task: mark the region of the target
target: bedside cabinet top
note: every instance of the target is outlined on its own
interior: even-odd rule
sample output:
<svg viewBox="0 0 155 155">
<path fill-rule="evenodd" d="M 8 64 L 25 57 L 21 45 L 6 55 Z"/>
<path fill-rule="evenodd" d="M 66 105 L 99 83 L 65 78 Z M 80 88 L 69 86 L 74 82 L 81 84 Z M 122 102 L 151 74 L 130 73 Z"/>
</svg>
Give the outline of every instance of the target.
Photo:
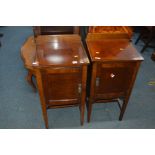
<svg viewBox="0 0 155 155">
<path fill-rule="evenodd" d="M 112 39 L 90 40 L 86 39 L 88 40 L 86 40 L 89 53 L 92 61 L 140 61 L 144 60 L 143 58 L 137 51 L 133 46 L 131 42 L 127 39 Z"/>
<path fill-rule="evenodd" d="M 27 40 L 22 48 L 22 54 L 23 52 L 25 56 L 27 52 L 26 62 L 27 60 L 27 63 L 29 58 L 30 60 L 31 55 L 29 51 L 31 50 L 31 52 L 34 58 L 34 52 L 35 54 L 35 58 L 31 59 L 31 63 L 29 60 L 29 64 L 32 63 L 32 66 L 35 67 L 40 67 L 59 66 L 77 66 L 85 64 L 89 64 L 89 60 L 82 44 L 81 39 L 79 35 L 46 35 L 42 36 L 38 36 L 34 41 L 34 38 L 32 37 Z M 35 49 L 34 47 L 35 45 Z M 33 63 L 32 61 L 33 59 Z"/>
</svg>

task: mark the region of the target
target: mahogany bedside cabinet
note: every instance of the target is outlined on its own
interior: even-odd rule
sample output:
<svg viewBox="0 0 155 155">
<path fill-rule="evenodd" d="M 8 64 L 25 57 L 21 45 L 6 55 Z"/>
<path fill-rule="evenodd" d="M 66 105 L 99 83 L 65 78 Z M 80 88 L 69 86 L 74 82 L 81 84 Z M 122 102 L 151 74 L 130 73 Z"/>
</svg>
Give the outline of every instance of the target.
<svg viewBox="0 0 155 155">
<path fill-rule="evenodd" d="M 84 122 L 84 111 L 85 107 L 86 89 L 87 67 L 88 63 L 89 65 L 89 60 L 85 51 L 82 44 L 80 36 L 75 34 L 76 35 L 52 35 L 38 36 L 36 39 L 36 45 L 32 36 L 27 40 L 22 48 L 22 57 L 24 61 L 25 67 L 32 70 L 35 74 L 37 81 L 37 85 L 40 97 L 42 109 L 43 116 L 45 123 L 46 128 L 48 128 L 48 122 L 47 109 L 53 108 L 57 108 L 73 106 L 79 106 L 80 111 L 81 123 L 82 126 Z"/>
<path fill-rule="evenodd" d="M 70 34 L 80 34 L 80 27 L 78 26 L 34 26 L 33 28 L 34 36 L 35 38 L 40 35 L 55 35 Z M 28 72 L 27 76 L 26 77 L 27 82 L 31 85 L 34 91 L 35 93 L 36 91 L 36 87 L 33 81 L 33 77 L 35 77 L 35 73 L 32 68 L 27 68 Z M 29 53 L 31 53 L 30 51 Z"/>
<path fill-rule="evenodd" d="M 130 37 L 127 33 L 117 35 L 116 33 L 111 35 L 106 34 L 106 35 L 99 33 L 88 33 L 87 35 L 86 42 L 88 50 L 89 55 L 91 60 L 91 76 L 90 93 L 88 99 L 88 116 L 87 118 L 88 122 L 90 121 L 93 103 L 116 102 L 117 102 L 120 108 L 120 111 L 119 120 L 123 120 L 122 119 L 127 106 L 128 102 L 132 89 L 141 61 L 143 61 L 143 58 L 136 50 L 132 45 L 130 41 Z"/>
</svg>

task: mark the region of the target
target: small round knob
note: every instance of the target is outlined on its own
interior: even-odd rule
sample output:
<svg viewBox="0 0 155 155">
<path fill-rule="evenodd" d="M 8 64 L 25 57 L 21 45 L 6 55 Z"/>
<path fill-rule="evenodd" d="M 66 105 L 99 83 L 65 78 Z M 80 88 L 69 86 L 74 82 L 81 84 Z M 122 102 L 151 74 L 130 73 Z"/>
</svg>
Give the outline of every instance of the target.
<svg viewBox="0 0 155 155">
<path fill-rule="evenodd" d="M 111 78 L 114 78 L 115 76 L 112 72 L 110 75 Z"/>
</svg>

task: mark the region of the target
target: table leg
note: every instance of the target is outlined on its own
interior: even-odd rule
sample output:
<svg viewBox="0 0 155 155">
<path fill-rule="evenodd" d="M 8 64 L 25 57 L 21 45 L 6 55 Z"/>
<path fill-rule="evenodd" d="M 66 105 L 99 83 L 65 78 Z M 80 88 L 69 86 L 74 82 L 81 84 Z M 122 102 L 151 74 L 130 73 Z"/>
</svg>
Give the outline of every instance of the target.
<svg viewBox="0 0 155 155">
<path fill-rule="evenodd" d="M 84 117 L 85 105 L 86 91 L 86 87 L 87 73 L 87 66 L 83 66 L 82 69 L 82 87 L 81 102 L 80 110 L 81 118 L 81 125 L 85 124 L 84 123 Z"/>
<path fill-rule="evenodd" d="M 131 78 L 131 83 L 127 94 L 123 102 L 123 103 L 120 114 L 119 118 L 120 122 L 123 118 L 123 116 L 124 114 L 129 100 L 133 86 L 135 81 L 138 70 L 141 62 L 137 62 L 135 68 L 132 79 Z"/>
<path fill-rule="evenodd" d="M 46 102 L 43 89 L 42 77 L 40 71 L 37 71 L 36 77 L 37 81 L 39 95 L 42 109 L 43 118 L 45 123 L 45 126 L 48 130 L 48 118 L 47 111 Z"/>
<path fill-rule="evenodd" d="M 120 122 L 122 120 L 127 106 L 128 102 L 127 103 L 126 98 L 123 102 L 123 103 L 120 114 L 119 118 Z"/>
<path fill-rule="evenodd" d="M 88 109 L 87 118 L 87 122 L 90 122 L 91 114 L 92 110 L 92 106 L 93 102 L 91 96 L 90 99 L 88 101 Z"/>
<path fill-rule="evenodd" d="M 87 117 L 87 121 L 90 122 L 91 115 L 92 109 L 92 105 L 94 101 L 95 91 L 96 84 L 95 86 L 96 79 L 97 65 L 95 62 L 92 67 L 91 80 L 90 92 L 90 96 L 88 102 L 88 110 Z"/>
<path fill-rule="evenodd" d="M 34 91 L 35 93 L 36 91 L 36 87 L 33 81 L 32 77 L 34 76 L 32 72 L 29 70 L 28 69 L 28 73 L 26 77 L 27 82 L 29 83 Z"/>
</svg>

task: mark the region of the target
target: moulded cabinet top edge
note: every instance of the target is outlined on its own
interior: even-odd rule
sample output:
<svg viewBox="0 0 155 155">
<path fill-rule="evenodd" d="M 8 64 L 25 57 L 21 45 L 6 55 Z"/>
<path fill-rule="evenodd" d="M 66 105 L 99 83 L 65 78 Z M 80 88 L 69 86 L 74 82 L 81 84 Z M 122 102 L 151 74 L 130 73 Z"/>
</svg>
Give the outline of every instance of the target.
<svg viewBox="0 0 155 155">
<path fill-rule="evenodd" d="M 117 60 L 126 61 L 143 61 L 144 59 L 141 55 L 135 48 L 132 44 L 128 39 L 105 39 L 101 40 L 86 40 L 87 45 L 89 54 L 90 54 L 91 60 L 92 61 L 119 61 Z"/>
<path fill-rule="evenodd" d="M 25 66 L 30 67 L 34 67 L 38 68 L 40 67 L 66 66 L 78 66 L 85 65 L 89 64 L 89 60 L 85 51 L 83 47 L 83 45 L 79 35 L 55 35 L 51 36 L 40 36 L 36 39 L 40 39 L 41 44 L 38 44 L 36 45 L 34 37 L 32 37 L 32 36 L 28 38 L 21 49 L 21 55 L 24 61 Z M 46 42 L 42 42 L 43 39 Z M 55 39 L 57 39 L 56 43 L 55 40 Z M 53 39 L 53 43 L 52 41 Z"/>
</svg>

